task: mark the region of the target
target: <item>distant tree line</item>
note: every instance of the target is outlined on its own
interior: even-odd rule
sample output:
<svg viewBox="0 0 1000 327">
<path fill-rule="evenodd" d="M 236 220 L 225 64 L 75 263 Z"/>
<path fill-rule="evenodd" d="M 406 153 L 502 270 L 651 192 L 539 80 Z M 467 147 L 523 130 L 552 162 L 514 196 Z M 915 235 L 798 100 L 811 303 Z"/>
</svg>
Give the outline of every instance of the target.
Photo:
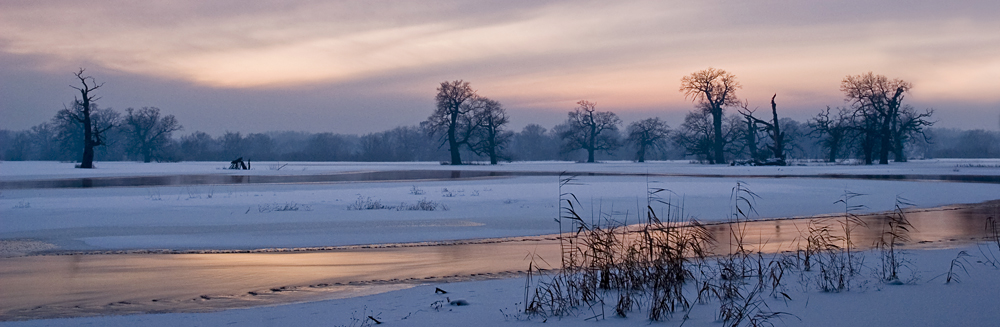
<svg viewBox="0 0 1000 327">
<path fill-rule="evenodd" d="M 241 157 L 253 161 L 439 161 L 452 164 L 529 160 L 565 160 L 593 162 L 600 160 L 656 160 L 689 159 L 708 163 L 785 164 L 788 159 L 806 159 L 830 161 L 851 160 L 867 164 L 905 161 L 909 158 L 1000 158 L 1000 132 L 933 128 L 932 110 L 918 111 L 902 102 L 912 86 L 907 82 L 869 73 L 845 77 L 841 84 L 846 106 L 822 109 L 805 123 L 779 116 L 777 94 L 770 99 L 770 110 L 758 113 L 748 100 L 738 100 L 736 92 L 741 86 L 734 75 L 719 69 L 710 68 L 682 78 L 679 90 L 696 105 L 675 130 L 657 116 L 624 125 L 614 112 L 599 110 L 596 102 L 579 100 L 564 122 L 548 129 L 532 123 L 517 131 L 508 130 L 509 118 L 502 103 L 479 94 L 467 81 L 443 81 L 437 90 L 435 111 L 422 123 L 361 135 L 284 131 L 244 134 L 230 131 L 216 137 L 200 131 L 174 137 L 183 127 L 173 115 L 163 114 L 157 107 L 128 108 L 123 112 L 98 107 L 96 92 L 102 85 L 81 70 L 73 74 L 81 85 L 72 87 L 80 94 L 51 120 L 22 131 L 0 130 L 0 160 L 52 160 L 80 162 L 80 168 L 92 166 L 92 161 L 228 161 Z"/>
</svg>

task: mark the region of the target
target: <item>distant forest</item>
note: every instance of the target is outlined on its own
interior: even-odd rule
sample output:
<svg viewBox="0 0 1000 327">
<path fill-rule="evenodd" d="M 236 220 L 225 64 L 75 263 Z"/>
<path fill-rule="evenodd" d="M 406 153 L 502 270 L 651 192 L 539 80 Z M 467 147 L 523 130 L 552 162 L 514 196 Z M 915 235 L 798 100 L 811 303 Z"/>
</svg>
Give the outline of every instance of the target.
<svg viewBox="0 0 1000 327">
<path fill-rule="evenodd" d="M 448 161 L 449 152 L 447 147 L 419 126 L 404 126 L 381 132 L 359 135 L 295 132 L 290 131 L 244 134 L 230 131 L 216 138 L 198 131 L 172 139 L 156 151 L 154 160 L 163 162 L 186 161 L 229 161 L 239 157 L 256 161 Z M 945 128 L 930 128 L 925 131 L 928 141 L 921 138 L 914 139 L 907 149 L 910 158 L 1000 158 L 1000 132 L 980 130 L 964 130 Z M 0 130 L 0 160 L 42 160 L 79 161 L 83 147 L 75 137 L 62 137 L 52 124 L 45 123 L 24 131 Z M 562 141 L 554 130 L 532 124 L 513 134 L 504 152 L 504 161 L 568 160 L 573 161 L 584 161 L 588 158 L 586 150 L 561 151 Z M 809 135 L 809 125 L 786 118 L 781 123 L 787 127 L 789 160 L 813 159 L 826 161 L 828 153 L 821 139 Z M 128 136 L 121 130 L 112 130 L 106 137 L 108 142 L 95 150 L 95 159 L 99 161 L 143 161 L 142 155 L 136 151 L 130 150 Z M 688 154 L 684 148 L 668 141 L 665 147 L 647 153 L 646 160 L 705 160 L 699 156 Z M 609 152 L 597 152 L 597 160 L 635 160 L 636 147 L 628 144 Z M 471 161 L 488 161 L 488 158 L 463 150 L 463 155 Z M 744 160 L 749 158 L 749 151 L 745 147 L 733 157 Z M 859 158 L 856 154 L 848 153 L 847 158 Z"/>
<path fill-rule="evenodd" d="M 1000 131 L 933 128 L 932 109 L 918 111 L 902 102 L 912 85 L 904 81 L 870 73 L 845 77 L 840 87 L 848 99 L 846 107 L 824 108 L 806 122 L 781 117 L 776 94 L 771 99 L 769 108 L 761 110 L 734 96 L 741 86 L 734 75 L 711 67 L 682 78 L 680 91 L 696 105 L 682 122 L 667 122 L 655 117 L 625 124 L 612 112 L 598 110 L 597 104 L 583 99 L 568 114 L 565 122 L 549 128 L 531 123 L 519 131 L 508 131 L 509 117 L 501 103 L 481 95 L 462 80 L 442 82 L 435 97 L 437 106 L 425 122 L 362 135 L 284 131 L 244 134 L 232 131 L 216 137 L 200 131 L 174 137 L 184 128 L 173 115 L 162 114 L 158 107 L 128 108 L 123 113 L 96 105 L 98 89 L 103 85 L 81 71 L 74 73 L 80 84 L 78 97 L 49 121 L 21 131 L 0 130 L 0 161 L 49 160 L 81 162 L 80 168 L 91 168 L 91 161 L 229 161 L 239 158 L 249 161 L 434 161 L 453 164 L 488 162 L 562 160 L 592 162 L 596 160 L 689 160 L 720 164 L 783 164 L 800 160 L 888 164 L 890 156 L 896 163 L 911 158 L 1000 158 Z"/>
</svg>

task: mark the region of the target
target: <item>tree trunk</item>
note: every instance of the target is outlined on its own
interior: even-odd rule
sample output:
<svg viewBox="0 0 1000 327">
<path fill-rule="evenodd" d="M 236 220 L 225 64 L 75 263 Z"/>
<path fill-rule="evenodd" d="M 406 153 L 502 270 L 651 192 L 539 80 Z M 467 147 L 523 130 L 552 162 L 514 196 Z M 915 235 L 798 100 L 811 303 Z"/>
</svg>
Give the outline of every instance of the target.
<svg viewBox="0 0 1000 327">
<path fill-rule="evenodd" d="M 80 166 L 77 168 L 93 168 L 94 151 L 94 147 L 88 143 L 85 147 L 83 153 Z"/>
<path fill-rule="evenodd" d="M 896 136 L 898 137 L 894 137 L 894 148 L 893 146 L 894 160 L 896 162 L 906 162 L 907 160 L 905 153 L 904 145 L 901 139 L 903 138 Z"/>
<path fill-rule="evenodd" d="M 490 136 L 490 140 L 488 146 L 489 146 L 488 153 L 490 158 L 490 162 L 492 166 L 498 164 L 498 158 L 497 151 L 496 138 L 495 134 L 491 135 Z"/>
<path fill-rule="evenodd" d="M 756 136 L 756 125 L 751 117 L 746 117 L 747 121 L 747 133 L 746 140 L 750 155 L 750 160 L 755 160 L 758 158 Z"/>
<path fill-rule="evenodd" d="M 776 111 L 776 104 L 775 102 L 776 94 L 772 97 L 771 102 L 773 118 L 773 131 L 772 137 L 775 144 L 774 147 L 774 157 L 784 163 L 785 157 L 783 150 L 784 150 L 784 136 L 781 132 L 779 125 L 778 117 Z"/>
<path fill-rule="evenodd" d="M 448 134 L 448 139 L 451 157 L 451 165 L 462 165 L 459 149 L 460 150 L 456 135 L 457 118 L 458 114 L 456 112 L 451 114 L 451 123 L 449 127 Z"/>
<path fill-rule="evenodd" d="M 639 163 L 643 163 L 645 161 L 646 145 L 647 144 L 643 143 L 639 145 L 639 147 L 637 155 L 637 160 Z"/>
<path fill-rule="evenodd" d="M 94 150 L 95 143 L 94 138 L 91 118 L 89 93 L 81 91 L 82 95 L 83 116 L 84 134 L 84 150 L 79 168 L 93 168 Z"/>
<path fill-rule="evenodd" d="M 882 123 L 880 135 L 881 136 L 880 140 L 879 159 L 879 164 L 881 165 L 888 164 L 889 153 L 892 147 L 891 132 L 889 122 L 889 118 L 885 118 L 888 119 Z"/>
<path fill-rule="evenodd" d="M 587 149 L 588 151 L 588 163 L 595 163 L 595 155 L 594 155 L 596 148 L 596 137 L 597 135 L 596 126 L 593 122 L 593 118 L 591 118 L 591 123 Z"/>
<path fill-rule="evenodd" d="M 875 141 L 873 136 L 871 135 L 871 131 L 868 131 L 863 142 L 862 147 L 863 154 L 866 166 L 873 164 L 874 150 L 874 145 Z"/>
<path fill-rule="evenodd" d="M 714 131 L 714 164 L 725 164 L 724 151 L 724 143 L 722 131 L 722 112 L 721 105 L 712 108 Z"/>
</svg>

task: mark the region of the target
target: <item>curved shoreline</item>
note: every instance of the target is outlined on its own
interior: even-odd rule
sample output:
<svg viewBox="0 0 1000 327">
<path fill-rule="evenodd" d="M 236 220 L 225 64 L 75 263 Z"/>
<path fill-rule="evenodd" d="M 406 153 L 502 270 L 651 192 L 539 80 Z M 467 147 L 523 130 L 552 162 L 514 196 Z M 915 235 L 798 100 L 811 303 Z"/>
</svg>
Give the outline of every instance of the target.
<svg viewBox="0 0 1000 327">
<path fill-rule="evenodd" d="M 316 248 L 197 251 L 145 250 L 88 252 L 52 252 L 43 254 L 0 259 L 0 282 L 5 290 L 0 296 L 0 320 L 17 320 L 101 315 L 173 312 L 201 312 L 253 306 L 281 304 L 357 296 L 427 283 L 517 277 L 527 266 L 524 259 L 528 253 L 551 259 L 559 256 L 558 235 L 435 242 L 399 243 Z M 981 222 L 1000 211 L 1000 199 L 971 205 L 954 205 L 907 211 L 916 231 L 908 248 L 930 248 L 951 247 L 984 241 L 987 236 Z M 752 236 L 747 241 L 759 245 L 762 252 L 791 251 L 803 226 L 815 221 L 836 221 L 837 215 L 818 216 L 755 220 L 744 223 Z M 726 222 L 705 225 L 715 235 L 730 235 Z M 876 222 L 887 214 L 882 212 L 862 216 Z M 860 245 L 866 234 L 860 231 L 854 238 Z"/>
</svg>

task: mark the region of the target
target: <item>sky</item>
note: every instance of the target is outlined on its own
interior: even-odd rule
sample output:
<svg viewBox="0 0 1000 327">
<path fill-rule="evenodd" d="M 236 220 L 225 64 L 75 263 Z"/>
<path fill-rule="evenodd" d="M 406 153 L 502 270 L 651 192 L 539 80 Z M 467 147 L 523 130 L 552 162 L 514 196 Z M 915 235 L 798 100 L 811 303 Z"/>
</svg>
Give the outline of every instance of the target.
<svg viewBox="0 0 1000 327">
<path fill-rule="evenodd" d="M 0 2 L 0 129 L 22 130 L 49 120 L 74 98 L 74 72 L 82 67 L 101 84 L 98 105 L 119 110 L 153 106 L 175 116 L 185 128 L 179 134 L 203 131 L 216 136 L 228 130 L 249 133 L 282 130 L 360 134 L 420 123 L 434 111 L 434 96 L 441 81 L 468 80 L 479 94 L 499 101 L 507 108 L 514 131 L 532 122 L 548 128 L 563 121 L 578 100 L 596 101 L 598 110 L 615 112 L 627 123 L 656 115 L 676 127 L 695 105 L 678 90 L 683 76 L 711 67 L 734 73 L 743 87 L 735 93 L 754 107 L 767 108 L 774 93 L 780 114 L 803 122 L 825 107 L 846 106 L 839 84 L 847 76 L 871 72 L 912 82 L 913 88 L 904 101 L 920 110 L 934 108 L 938 127 L 1000 130 L 1000 22 L 999 1 L 711 1 L 549 1 L 527 0 L 479 1 L 299 1 L 179 0 L 163 1 L 9 0 Z"/>
</svg>

